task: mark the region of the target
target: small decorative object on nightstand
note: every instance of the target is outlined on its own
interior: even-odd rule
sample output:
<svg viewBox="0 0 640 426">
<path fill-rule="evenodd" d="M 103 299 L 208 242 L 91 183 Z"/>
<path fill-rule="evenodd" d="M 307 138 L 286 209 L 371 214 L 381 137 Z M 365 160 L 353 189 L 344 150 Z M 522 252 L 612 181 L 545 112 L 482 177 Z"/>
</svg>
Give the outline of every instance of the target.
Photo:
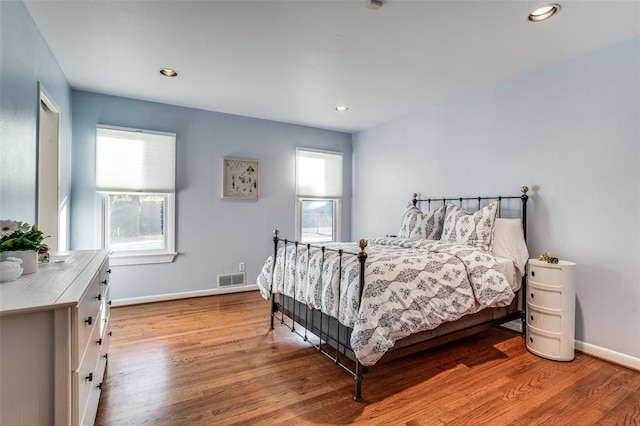
<svg viewBox="0 0 640 426">
<path fill-rule="evenodd" d="M 556 264 L 537 259 L 530 259 L 528 263 L 527 308 L 527 337 L 526 344 L 529 351 L 539 356 L 558 361 L 570 361 L 574 359 L 575 341 L 575 284 L 574 275 L 575 263 L 559 260 Z"/>
</svg>

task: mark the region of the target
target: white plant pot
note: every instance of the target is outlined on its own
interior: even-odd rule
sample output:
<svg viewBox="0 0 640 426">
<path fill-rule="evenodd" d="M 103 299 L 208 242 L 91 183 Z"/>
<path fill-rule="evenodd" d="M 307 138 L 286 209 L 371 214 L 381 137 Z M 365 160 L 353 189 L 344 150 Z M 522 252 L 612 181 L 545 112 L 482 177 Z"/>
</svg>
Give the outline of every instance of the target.
<svg viewBox="0 0 640 426">
<path fill-rule="evenodd" d="M 14 257 L 22 259 L 23 275 L 37 272 L 37 251 L 22 250 L 24 251 L 8 251 L 0 253 L 0 260 L 5 260 L 9 257 Z"/>
</svg>

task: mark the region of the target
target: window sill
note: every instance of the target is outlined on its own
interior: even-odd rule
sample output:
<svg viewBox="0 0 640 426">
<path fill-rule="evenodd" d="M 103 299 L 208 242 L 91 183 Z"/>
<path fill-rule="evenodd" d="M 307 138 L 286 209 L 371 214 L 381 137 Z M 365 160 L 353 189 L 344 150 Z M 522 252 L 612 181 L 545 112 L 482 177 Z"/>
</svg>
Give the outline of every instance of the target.
<svg viewBox="0 0 640 426">
<path fill-rule="evenodd" d="M 145 254 L 114 254 L 112 253 L 109 260 L 110 266 L 140 265 L 147 264 L 168 263 L 172 263 L 178 253 Z"/>
</svg>

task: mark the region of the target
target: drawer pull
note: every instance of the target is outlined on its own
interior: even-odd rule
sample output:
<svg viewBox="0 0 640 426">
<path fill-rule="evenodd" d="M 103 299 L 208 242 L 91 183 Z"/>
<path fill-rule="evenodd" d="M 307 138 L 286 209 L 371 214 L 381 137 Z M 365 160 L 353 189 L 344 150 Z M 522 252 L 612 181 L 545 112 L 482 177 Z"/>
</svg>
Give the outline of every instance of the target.
<svg viewBox="0 0 640 426">
<path fill-rule="evenodd" d="M 101 301 L 101 294 L 98 294 L 96 297 L 97 300 L 100 301 Z"/>
<path fill-rule="evenodd" d="M 534 316 L 532 315 L 531 314 L 530 318 L 533 322 L 534 319 Z"/>
<path fill-rule="evenodd" d="M 102 383 L 101 383 L 97 385 L 97 388 L 101 390 L 102 390 Z"/>
<path fill-rule="evenodd" d="M 108 269 L 106 272 L 110 274 L 111 273 L 111 269 Z"/>
<path fill-rule="evenodd" d="M 87 380 L 91 382 L 93 379 L 93 373 L 91 373 L 93 372 L 89 373 L 89 375 L 85 377 L 85 380 Z"/>
<path fill-rule="evenodd" d="M 108 280 L 107 281 L 106 279 L 100 282 L 105 285 L 108 283 Z"/>
<path fill-rule="evenodd" d="M 111 331 L 107 334 L 110 336 L 112 336 L 112 331 Z"/>
<path fill-rule="evenodd" d="M 112 300 L 108 301 L 108 305 L 111 306 L 112 305 L 112 301 L 110 301 Z"/>
<path fill-rule="evenodd" d="M 533 343 L 533 339 L 531 336 L 529 339 L 531 343 Z"/>
<path fill-rule="evenodd" d="M 533 300 L 535 296 L 534 293 L 531 293 L 530 295 Z"/>
<path fill-rule="evenodd" d="M 84 322 L 89 325 L 91 325 L 93 321 L 91 316 L 89 316 Z"/>
<path fill-rule="evenodd" d="M 531 275 L 534 276 L 535 276 L 535 271 L 531 271 Z"/>
<path fill-rule="evenodd" d="M 95 342 L 99 345 L 102 345 L 102 338 L 100 338 Z"/>
<path fill-rule="evenodd" d="M 105 353 L 103 356 L 103 358 L 108 359 L 108 353 Z"/>
</svg>

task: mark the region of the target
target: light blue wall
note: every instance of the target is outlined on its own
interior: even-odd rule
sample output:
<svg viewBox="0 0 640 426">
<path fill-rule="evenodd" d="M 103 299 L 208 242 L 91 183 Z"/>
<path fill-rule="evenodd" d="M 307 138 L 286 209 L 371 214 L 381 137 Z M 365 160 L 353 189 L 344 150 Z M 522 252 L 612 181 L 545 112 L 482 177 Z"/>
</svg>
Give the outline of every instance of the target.
<svg viewBox="0 0 640 426">
<path fill-rule="evenodd" d="M 354 188 L 352 229 L 354 238 L 397 232 L 403 208 L 412 193 L 418 191 L 424 196 L 517 194 L 521 185 L 526 184 L 533 188 L 529 212 L 530 251 L 533 256 L 546 252 L 577 263 L 577 309 L 576 340 L 640 359 L 640 182 L 640 37 L 536 74 L 471 94 L 460 99 L 354 134 Z"/>
<path fill-rule="evenodd" d="M 578 263 L 577 340 L 640 359 L 640 221 L 640 39 L 635 39 L 591 55 L 379 126 L 353 134 L 353 230 L 349 227 L 351 191 L 345 191 L 345 239 L 396 233 L 403 207 L 414 190 L 428 196 L 512 193 L 525 183 L 534 188 L 530 205 L 530 245 L 533 256 L 545 251 Z M 293 235 L 294 149 L 298 146 L 344 151 L 346 164 L 351 163 L 350 135 L 259 120 L 74 91 L 73 186 L 73 249 L 97 247 L 98 210 L 93 189 L 94 131 L 97 122 L 177 132 L 178 136 L 178 258 L 174 264 L 120 267 L 114 270 L 113 298 L 126 298 L 212 288 L 217 273 L 236 272 L 239 260 L 247 262 L 248 280 L 252 282 L 271 247 L 269 240 L 273 226 L 279 226 L 286 235 Z M 35 222 L 36 186 L 36 157 L 37 81 L 41 81 L 61 109 L 62 197 L 69 194 L 72 94 L 60 68 L 21 1 L 0 1 L 0 217 Z M 261 199 L 256 202 L 220 200 L 220 157 L 228 155 L 261 160 Z"/>
<path fill-rule="evenodd" d="M 67 197 L 70 191 L 70 177 L 71 145 L 71 90 L 58 64 L 34 23 L 27 9 L 21 1 L 0 1 L 0 219 L 9 219 L 35 223 L 36 218 L 37 134 L 37 120 L 39 100 L 38 82 L 40 82 L 60 109 L 60 141 L 61 199 Z"/>
<path fill-rule="evenodd" d="M 351 161 L 351 134 L 342 133 L 218 113 L 78 91 L 73 91 L 73 137 L 72 248 L 78 249 L 99 247 L 99 206 L 94 187 L 95 130 L 97 123 L 177 133 L 177 249 L 180 254 L 173 264 L 113 267 L 112 298 L 121 299 L 211 289 L 215 287 L 217 274 L 238 272 L 238 262 L 246 262 L 248 283 L 254 283 L 261 267 L 272 249 L 272 230 L 279 226 L 284 236 L 294 239 L 295 147 L 305 147 L 344 152 L 345 167 L 343 222 L 343 236 L 350 237 Z M 254 201 L 221 199 L 221 161 L 226 156 L 260 160 L 260 200 Z"/>
</svg>

